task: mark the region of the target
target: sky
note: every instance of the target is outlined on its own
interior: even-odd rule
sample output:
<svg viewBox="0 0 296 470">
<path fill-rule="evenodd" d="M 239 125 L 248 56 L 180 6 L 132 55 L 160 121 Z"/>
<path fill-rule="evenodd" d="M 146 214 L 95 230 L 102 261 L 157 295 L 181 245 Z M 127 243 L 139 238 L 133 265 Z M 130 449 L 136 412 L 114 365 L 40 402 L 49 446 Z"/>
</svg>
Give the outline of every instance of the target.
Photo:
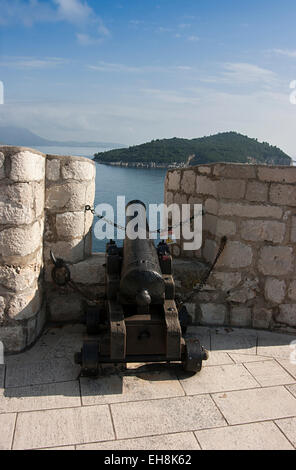
<svg viewBox="0 0 296 470">
<path fill-rule="evenodd" d="M 12 125 L 27 128 L 43 137 L 56 140 L 105 141 L 133 145 L 156 139 L 176 137 L 193 138 L 233 130 L 278 146 L 296 159 L 295 131 L 296 127 L 296 45 L 295 37 L 296 3 L 291 0 L 251 0 L 247 2 L 240 0 L 0 0 L 0 78 L 4 91 L 4 104 L 0 104 L 0 125 Z"/>
</svg>

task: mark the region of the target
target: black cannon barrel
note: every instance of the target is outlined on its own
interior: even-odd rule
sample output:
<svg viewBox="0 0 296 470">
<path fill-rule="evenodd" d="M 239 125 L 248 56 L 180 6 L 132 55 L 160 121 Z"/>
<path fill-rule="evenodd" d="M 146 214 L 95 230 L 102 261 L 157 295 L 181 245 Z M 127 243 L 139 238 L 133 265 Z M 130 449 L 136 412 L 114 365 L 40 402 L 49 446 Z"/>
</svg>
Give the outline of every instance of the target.
<svg viewBox="0 0 296 470">
<path fill-rule="evenodd" d="M 149 239 L 149 228 L 146 215 L 146 208 L 145 203 L 135 200 L 128 203 L 126 207 L 126 233 L 130 222 L 135 222 L 135 217 L 139 221 L 140 229 L 142 229 L 142 234 L 146 231 L 146 239 L 137 238 L 133 239 L 129 238 L 126 234 L 123 246 L 123 261 L 121 274 L 120 291 L 120 297 L 124 303 L 133 303 L 144 308 L 151 303 L 154 304 L 163 304 L 165 296 L 165 284 L 162 275 L 158 257 L 157 251 L 152 240 Z M 138 204 L 139 211 L 135 211 L 134 214 L 130 214 L 132 207 L 130 206 Z"/>
</svg>

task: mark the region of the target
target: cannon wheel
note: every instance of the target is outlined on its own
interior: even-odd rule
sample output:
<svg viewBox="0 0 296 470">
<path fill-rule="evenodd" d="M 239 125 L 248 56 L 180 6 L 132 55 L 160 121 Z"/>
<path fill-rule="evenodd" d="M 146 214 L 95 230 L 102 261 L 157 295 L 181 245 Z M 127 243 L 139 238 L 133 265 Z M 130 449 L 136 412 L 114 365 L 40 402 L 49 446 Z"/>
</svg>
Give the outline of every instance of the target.
<svg viewBox="0 0 296 470">
<path fill-rule="evenodd" d="M 202 367 L 202 361 L 208 359 L 208 351 L 202 347 L 198 339 L 191 338 L 186 340 L 185 345 L 185 356 L 183 362 L 183 367 L 186 372 L 199 372 Z"/>
<path fill-rule="evenodd" d="M 81 367 L 81 372 L 82 376 L 90 377 L 94 377 L 98 375 L 99 371 L 99 345 L 98 341 L 87 341 L 89 342 L 84 342 L 81 351 L 82 352 L 75 355 L 75 362 L 80 363 Z"/>
</svg>

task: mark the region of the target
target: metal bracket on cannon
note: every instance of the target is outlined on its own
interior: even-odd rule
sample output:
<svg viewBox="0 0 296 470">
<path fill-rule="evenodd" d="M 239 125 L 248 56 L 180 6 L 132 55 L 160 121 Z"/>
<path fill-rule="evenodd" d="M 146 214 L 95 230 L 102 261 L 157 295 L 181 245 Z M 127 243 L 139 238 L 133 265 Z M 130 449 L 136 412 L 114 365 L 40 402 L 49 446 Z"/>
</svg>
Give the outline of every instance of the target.
<svg viewBox="0 0 296 470">
<path fill-rule="evenodd" d="M 103 316 L 96 307 L 89 307 L 86 313 L 87 331 L 89 335 L 83 344 L 82 350 L 75 354 L 75 362 L 81 365 L 81 371 L 83 376 L 94 376 L 98 375 L 101 364 L 109 364 L 147 362 L 181 362 L 185 370 L 191 372 L 199 372 L 202 366 L 202 361 L 208 359 L 208 354 L 197 339 L 184 339 L 181 332 L 186 330 L 188 314 L 185 305 L 178 310 L 175 300 L 175 285 L 172 273 L 172 259 L 168 245 L 163 241 L 159 243 L 157 249 L 149 238 L 132 240 L 126 237 L 122 248 L 118 247 L 114 241 L 110 241 L 106 247 L 105 281 L 106 293 L 105 307 Z M 103 334 L 98 335 L 103 323 L 107 324 L 107 331 Z M 135 202 L 144 205 L 140 201 L 132 201 L 129 205 Z"/>
</svg>

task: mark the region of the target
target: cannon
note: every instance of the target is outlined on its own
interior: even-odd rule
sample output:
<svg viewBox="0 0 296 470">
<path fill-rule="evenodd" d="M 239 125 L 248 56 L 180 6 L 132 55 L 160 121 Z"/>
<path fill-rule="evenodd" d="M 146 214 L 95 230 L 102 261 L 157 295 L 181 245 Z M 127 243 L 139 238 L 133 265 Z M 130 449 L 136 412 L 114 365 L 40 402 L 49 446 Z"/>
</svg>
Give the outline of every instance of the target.
<svg viewBox="0 0 296 470">
<path fill-rule="evenodd" d="M 155 247 L 154 242 L 148 237 L 149 231 L 148 223 L 145 216 L 147 237 L 143 239 L 137 238 L 131 239 L 125 235 L 123 247 L 119 247 L 112 239 L 106 246 L 105 281 L 105 298 L 103 306 L 87 306 L 86 314 L 87 337 L 84 342 L 81 350 L 75 354 L 75 362 L 81 365 L 81 372 L 83 376 L 98 376 L 101 364 L 172 362 L 181 362 L 186 371 L 195 373 L 201 370 L 203 360 L 208 359 L 208 354 L 197 338 L 184 339 L 182 335 L 186 330 L 188 319 L 188 313 L 184 305 L 177 307 L 175 299 L 175 285 L 172 273 L 172 259 L 168 245 L 163 240 Z M 146 209 L 145 205 L 140 201 L 131 201 L 126 208 L 126 225 L 132 220 L 132 216 L 127 215 L 128 209 L 131 204 L 140 204 Z"/>
</svg>

